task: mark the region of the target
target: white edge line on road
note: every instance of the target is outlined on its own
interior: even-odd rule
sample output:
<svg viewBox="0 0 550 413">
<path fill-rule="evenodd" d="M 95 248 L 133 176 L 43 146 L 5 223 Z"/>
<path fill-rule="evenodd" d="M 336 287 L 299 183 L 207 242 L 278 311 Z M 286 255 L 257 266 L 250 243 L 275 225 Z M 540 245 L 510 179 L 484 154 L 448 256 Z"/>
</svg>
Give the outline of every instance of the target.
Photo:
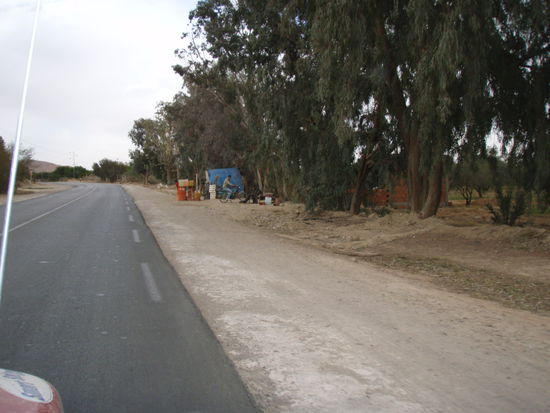
<svg viewBox="0 0 550 413">
<path fill-rule="evenodd" d="M 133 230 L 132 231 L 134 242 L 139 243 L 142 241 L 140 239 L 139 232 L 135 229 Z"/>
<path fill-rule="evenodd" d="M 11 232 L 21 228 L 31 223 L 48 215 L 77 201 L 89 195 L 93 192 L 95 191 L 96 187 L 95 186 L 92 190 L 81 196 L 49 211 L 40 215 L 20 224 L 14 227 L 10 228 L 9 232 Z M 1 237 L 4 234 L 0 234 Z"/>
<path fill-rule="evenodd" d="M 154 302 L 162 302 L 163 300 L 153 275 L 149 267 L 148 263 L 141 263 L 141 267 L 146 286 L 151 299 Z"/>
<path fill-rule="evenodd" d="M 134 222 L 134 219 L 132 215 L 128 215 L 128 218 L 130 222 Z"/>
</svg>

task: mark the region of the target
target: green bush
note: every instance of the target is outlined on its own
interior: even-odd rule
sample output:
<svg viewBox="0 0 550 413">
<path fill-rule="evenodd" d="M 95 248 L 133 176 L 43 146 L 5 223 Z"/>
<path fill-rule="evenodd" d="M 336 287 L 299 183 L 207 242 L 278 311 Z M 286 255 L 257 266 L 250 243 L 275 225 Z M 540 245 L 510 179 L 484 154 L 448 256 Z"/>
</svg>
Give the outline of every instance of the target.
<svg viewBox="0 0 550 413">
<path fill-rule="evenodd" d="M 537 212 L 541 214 L 545 214 L 548 209 L 550 205 L 550 191 L 543 190 L 536 194 L 537 198 Z"/>
<path fill-rule="evenodd" d="M 514 194 L 514 189 L 509 189 L 505 195 L 501 188 L 496 188 L 496 200 L 499 208 L 495 208 L 489 204 L 486 205 L 492 215 L 492 219 L 495 224 L 503 224 L 513 226 L 517 223 L 518 218 L 526 212 L 526 198 L 525 193 L 521 190 L 516 190 Z"/>
<path fill-rule="evenodd" d="M 391 213 L 392 211 L 390 208 L 383 206 L 379 207 L 374 208 L 374 212 L 380 217 L 383 217 Z"/>
</svg>

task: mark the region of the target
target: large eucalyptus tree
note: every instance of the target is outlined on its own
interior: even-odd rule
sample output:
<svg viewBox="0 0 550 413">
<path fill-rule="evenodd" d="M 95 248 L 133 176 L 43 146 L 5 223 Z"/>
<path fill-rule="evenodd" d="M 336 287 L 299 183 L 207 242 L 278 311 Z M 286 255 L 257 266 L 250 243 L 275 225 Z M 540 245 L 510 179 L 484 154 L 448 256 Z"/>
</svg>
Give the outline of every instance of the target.
<svg viewBox="0 0 550 413">
<path fill-rule="evenodd" d="M 434 215 L 439 206 L 443 175 L 448 159 L 483 155 L 488 134 L 500 133 L 504 147 L 516 162 L 524 162 L 525 187 L 547 188 L 549 183 L 548 94 L 548 6 L 541 0 L 343 0 L 273 0 L 265 2 L 246 0 L 201 0 L 192 15 L 196 42 L 191 42 L 195 57 L 176 69 L 187 82 L 222 90 L 224 82 L 232 82 L 239 96 L 247 130 L 258 148 L 265 148 L 263 162 L 275 153 L 285 171 L 285 180 L 295 177 L 294 184 L 310 208 L 341 208 L 346 204 L 355 162 L 359 160 L 352 211 L 358 212 L 365 181 L 370 173 L 390 162 L 402 160 L 408 183 L 411 210 L 423 217 Z"/>
</svg>

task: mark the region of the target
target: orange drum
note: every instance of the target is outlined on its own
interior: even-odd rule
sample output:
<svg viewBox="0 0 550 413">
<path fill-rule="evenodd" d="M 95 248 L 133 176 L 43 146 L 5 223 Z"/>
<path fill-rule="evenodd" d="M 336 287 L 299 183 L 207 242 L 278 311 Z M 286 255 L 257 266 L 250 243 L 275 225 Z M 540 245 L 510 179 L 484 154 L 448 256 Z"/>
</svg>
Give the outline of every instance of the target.
<svg viewBox="0 0 550 413">
<path fill-rule="evenodd" d="M 187 200 L 186 192 L 185 188 L 181 188 L 180 186 L 177 191 L 177 200 L 179 201 L 183 201 Z"/>
</svg>

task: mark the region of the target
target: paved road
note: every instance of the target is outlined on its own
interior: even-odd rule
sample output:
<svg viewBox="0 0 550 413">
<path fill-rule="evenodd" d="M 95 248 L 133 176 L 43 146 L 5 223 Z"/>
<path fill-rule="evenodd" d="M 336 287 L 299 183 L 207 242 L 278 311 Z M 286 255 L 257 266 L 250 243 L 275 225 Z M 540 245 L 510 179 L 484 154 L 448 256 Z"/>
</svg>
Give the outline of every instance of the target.
<svg viewBox="0 0 550 413">
<path fill-rule="evenodd" d="M 15 204 L 3 299 L 0 311 L 0 366 L 41 376 L 54 384 L 61 393 L 67 413 L 78 412 L 248 412 L 255 410 L 237 374 L 161 252 L 130 197 L 117 185 L 83 185 L 68 190 Z"/>
</svg>

